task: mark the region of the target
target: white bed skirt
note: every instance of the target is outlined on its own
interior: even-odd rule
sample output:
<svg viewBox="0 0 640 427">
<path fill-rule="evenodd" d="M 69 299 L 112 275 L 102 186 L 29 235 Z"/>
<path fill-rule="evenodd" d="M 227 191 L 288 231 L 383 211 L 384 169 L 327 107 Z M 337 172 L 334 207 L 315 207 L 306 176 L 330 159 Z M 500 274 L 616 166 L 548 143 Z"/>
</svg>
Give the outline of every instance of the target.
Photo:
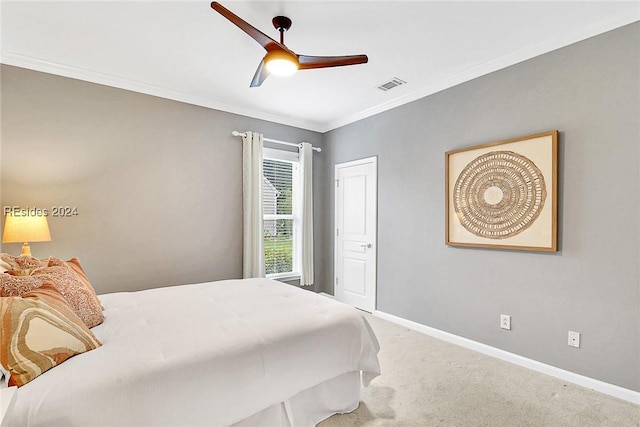
<svg viewBox="0 0 640 427">
<path fill-rule="evenodd" d="M 350 412 L 358 408 L 362 387 L 361 376 L 360 372 L 350 372 L 315 386 L 311 388 L 300 392 L 286 401 L 272 406 L 230 427 L 278 426 L 283 427 L 311 427 L 337 413 L 341 414 Z"/>
</svg>

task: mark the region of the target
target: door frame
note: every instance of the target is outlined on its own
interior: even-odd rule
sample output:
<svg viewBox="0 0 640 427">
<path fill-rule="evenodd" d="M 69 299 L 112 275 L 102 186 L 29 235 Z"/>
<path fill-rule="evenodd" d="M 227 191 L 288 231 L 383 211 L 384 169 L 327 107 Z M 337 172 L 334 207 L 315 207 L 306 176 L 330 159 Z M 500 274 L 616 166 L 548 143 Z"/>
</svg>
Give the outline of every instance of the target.
<svg viewBox="0 0 640 427">
<path fill-rule="evenodd" d="M 338 240 L 337 236 L 338 214 L 338 169 L 346 167 L 356 166 L 369 163 L 373 163 L 374 169 L 373 183 L 375 196 L 375 206 L 373 214 L 374 218 L 374 236 L 372 240 L 374 254 L 373 258 L 374 266 L 374 283 L 372 287 L 373 297 L 373 307 L 371 307 L 371 313 L 375 312 L 377 308 L 377 289 L 378 267 L 378 155 L 335 164 L 334 167 L 334 210 L 333 233 L 334 246 L 333 285 L 333 293 L 335 298 L 336 292 L 336 285 L 338 274 Z"/>
</svg>

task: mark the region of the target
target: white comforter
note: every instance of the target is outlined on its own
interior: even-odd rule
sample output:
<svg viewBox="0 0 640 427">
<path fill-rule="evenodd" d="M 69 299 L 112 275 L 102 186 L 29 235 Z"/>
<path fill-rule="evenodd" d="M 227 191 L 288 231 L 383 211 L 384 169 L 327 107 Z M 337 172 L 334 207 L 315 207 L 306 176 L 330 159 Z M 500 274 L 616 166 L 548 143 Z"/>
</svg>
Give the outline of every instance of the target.
<svg viewBox="0 0 640 427">
<path fill-rule="evenodd" d="M 15 406 L 9 415 L 8 425 L 25 426 L 193 426 L 197 425 L 222 426 L 234 424 L 292 397 L 300 392 L 348 373 L 361 371 L 365 384 L 379 374 L 378 343 L 364 316 L 352 307 L 295 287 L 267 279 L 246 279 L 162 288 L 138 292 L 101 295 L 106 321 L 92 330 L 104 346 L 68 360 L 18 390 Z"/>
</svg>

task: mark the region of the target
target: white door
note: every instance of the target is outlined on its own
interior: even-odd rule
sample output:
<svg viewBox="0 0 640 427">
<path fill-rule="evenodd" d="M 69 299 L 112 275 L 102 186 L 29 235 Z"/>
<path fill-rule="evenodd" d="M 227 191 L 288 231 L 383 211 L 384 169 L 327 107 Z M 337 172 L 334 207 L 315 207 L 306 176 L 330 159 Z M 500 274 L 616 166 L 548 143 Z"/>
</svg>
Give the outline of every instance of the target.
<svg viewBox="0 0 640 427">
<path fill-rule="evenodd" d="M 334 292 L 336 299 L 372 313 L 375 309 L 376 296 L 377 246 L 377 158 L 373 157 L 346 163 L 335 165 L 335 269 Z"/>
</svg>

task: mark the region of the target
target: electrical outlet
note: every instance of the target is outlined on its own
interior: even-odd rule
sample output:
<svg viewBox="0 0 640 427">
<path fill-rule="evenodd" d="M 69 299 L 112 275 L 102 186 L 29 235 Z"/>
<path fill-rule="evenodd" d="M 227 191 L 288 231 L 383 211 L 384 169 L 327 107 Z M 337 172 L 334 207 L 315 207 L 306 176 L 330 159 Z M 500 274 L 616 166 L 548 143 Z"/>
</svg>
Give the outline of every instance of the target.
<svg viewBox="0 0 640 427">
<path fill-rule="evenodd" d="M 568 345 L 574 347 L 579 348 L 580 346 L 580 334 L 579 332 L 569 331 L 568 334 Z"/>
<path fill-rule="evenodd" d="M 501 314 L 500 319 L 500 326 L 502 329 L 509 330 L 511 329 L 511 319 L 510 315 Z"/>
</svg>

